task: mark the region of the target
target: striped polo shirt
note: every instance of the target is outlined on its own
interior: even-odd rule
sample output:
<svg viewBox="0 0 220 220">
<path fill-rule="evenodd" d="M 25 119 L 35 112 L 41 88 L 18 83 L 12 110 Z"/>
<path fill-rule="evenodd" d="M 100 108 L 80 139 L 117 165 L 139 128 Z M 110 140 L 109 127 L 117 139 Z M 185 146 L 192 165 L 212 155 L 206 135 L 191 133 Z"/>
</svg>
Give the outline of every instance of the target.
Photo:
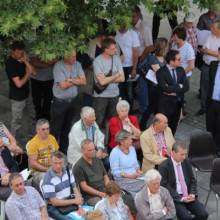
<svg viewBox="0 0 220 220">
<path fill-rule="evenodd" d="M 69 181 L 67 172 L 65 166 L 62 173 L 64 174 L 62 176 L 58 176 L 53 170 L 54 169 L 50 168 L 49 169 L 45 175 L 43 181 L 42 189 L 43 193 L 45 199 L 55 198 L 62 199 L 68 198 L 70 195 L 71 194 Z M 70 177 L 71 187 L 75 187 L 75 180 L 71 170 L 70 171 Z"/>
</svg>

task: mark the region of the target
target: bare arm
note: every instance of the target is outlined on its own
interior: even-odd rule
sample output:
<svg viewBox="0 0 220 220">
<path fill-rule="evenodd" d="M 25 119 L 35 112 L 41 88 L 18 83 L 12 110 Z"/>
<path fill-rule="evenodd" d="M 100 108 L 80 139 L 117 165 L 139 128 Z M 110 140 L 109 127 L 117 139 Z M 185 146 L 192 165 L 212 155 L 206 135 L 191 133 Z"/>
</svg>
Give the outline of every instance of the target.
<svg viewBox="0 0 220 220">
<path fill-rule="evenodd" d="M 148 55 L 150 53 L 154 50 L 154 46 L 152 45 L 145 47 L 144 51 L 143 52 L 140 57 L 140 61 L 143 61 Z"/>
<path fill-rule="evenodd" d="M 119 72 L 119 76 L 113 81 L 116 83 L 124 82 L 125 78 L 124 76 L 124 72 Z"/>
<path fill-rule="evenodd" d="M 40 208 L 41 216 L 41 220 L 48 220 L 48 217 L 47 208 L 44 206 Z"/>
<path fill-rule="evenodd" d="M 120 75 L 121 74 L 117 73 L 111 76 L 107 76 L 107 77 L 102 73 L 96 75 L 97 81 L 98 81 L 100 85 L 104 86 L 109 84 L 115 82 L 116 79 L 120 77 Z"/>
<path fill-rule="evenodd" d="M 48 169 L 48 168 L 43 166 L 39 163 L 38 162 L 37 160 L 38 156 L 36 155 L 30 155 L 28 156 L 29 160 L 29 163 L 31 168 L 38 171 L 42 172 L 46 172 Z"/>
<path fill-rule="evenodd" d="M 65 90 L 71 87 L 81 85 L 86 85 L 86 80 L 85 76 L 79 76 L 75 78 L 69 78 L 60 82 L 59 83 L 59 87 L 64 90 Z"/>
<path fill-rule="evenodd" d="M 186 74 L 194 69 L 195 65 L 195 60 L 193 59 L 194 60 L 189 60 L 188 63 L 188 65 L 185 69 Z"/>
<path fill-rule="evenodd" d="M 91 195 L 102 197 L 106 196 L 105 195 L 105 193 L 99 191 L 89 186 L 86 182 L 87 181 L 82 181 L 81 183 L 80 181 L 80 186 L 82 189 L 82 190 Z"/>
<path fill-rule="evenodd" d="M 104 178 L 104 183 L 106 187 L 107 183 L 108 185 L 109 179 L 108 175 L 105 175 Z"/>
<path fill-rule="evenodd" d="M 133 49 L 132 47 L 132 59 L 133 63 L 131 75 L 133 76 L 131 77 L 135 77 L 136 73 L 136 71 L 138 60 L 139 52 L 138 47 L 134 47 Z"/>
<path fill-rule="evenodd" d="M 220 55 L 218 51 L 214 51 L 207 48 L 201 48 L 200 51 L 201 52 L 204 54 L 206 54 L 217 58 L 220 59 Z"/>
</svg>

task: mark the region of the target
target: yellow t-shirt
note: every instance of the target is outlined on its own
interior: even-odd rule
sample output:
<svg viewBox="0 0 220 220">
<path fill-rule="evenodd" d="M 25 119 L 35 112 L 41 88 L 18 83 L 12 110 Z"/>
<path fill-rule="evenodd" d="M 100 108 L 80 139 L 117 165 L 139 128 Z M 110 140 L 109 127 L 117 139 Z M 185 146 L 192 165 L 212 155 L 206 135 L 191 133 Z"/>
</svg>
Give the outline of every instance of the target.
<svg viewBox="0 0 220 220">
<path fill-rule="evenodd" d="M 49 135 L 47 140 L 41 140 L 36 134 L 28 143 L 27 150 L 28 156 L 38 155 L 36 156 L 38 156 L 37 160 L 41 165 L 45 167 L 49 167 L 51 163 L 51 156 L 52 152 L 57 151 L 59 147 L 57 142 L 54 136 L 50 135 Z"/>
</svg>

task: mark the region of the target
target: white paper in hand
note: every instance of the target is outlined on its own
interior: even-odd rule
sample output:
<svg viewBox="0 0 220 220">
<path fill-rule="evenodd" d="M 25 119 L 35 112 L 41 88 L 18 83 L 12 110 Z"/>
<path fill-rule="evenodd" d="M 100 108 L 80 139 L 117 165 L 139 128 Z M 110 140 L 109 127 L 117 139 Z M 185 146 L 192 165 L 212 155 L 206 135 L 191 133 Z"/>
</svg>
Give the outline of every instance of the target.
<svg viewBox="0 0 220 220">
<path fill-rule="evenodd" d="M 146 75 L 146 79 L 147 79 L 155 84 L 158 84 L 156 77 L 156 75 L 154 71 L 150 69 L 149 70 Z"/>
<path fill-rule="evenodd" d="M 27 180 L 29 176 L 31 171 L 30 172 L 27 168 L 20 172 L 20 173 L 22 176 L 25 182 Z"/>
</svg>

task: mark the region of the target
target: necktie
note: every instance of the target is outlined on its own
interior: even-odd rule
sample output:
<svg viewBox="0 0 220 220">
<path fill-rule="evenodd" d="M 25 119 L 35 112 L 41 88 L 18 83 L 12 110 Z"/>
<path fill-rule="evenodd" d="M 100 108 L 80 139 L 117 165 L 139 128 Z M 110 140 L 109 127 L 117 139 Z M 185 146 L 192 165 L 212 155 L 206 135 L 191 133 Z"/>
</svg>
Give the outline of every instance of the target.
<svg viewBox="0 0 220 220">
<path fill-rule="evenodd" d="M 177 171 L 179 182 L 181 186 L 182 192 L 184 197 L 188 195 L 188 192 L 184 176 L 183 177 L 183 172 L 181 172 L 181 164 L 177 164 L 176 168 L 177 166 Z"/>
<path fill-rule="evenodd" d="M 172 69 L 172 77 L 174 81 L 174 83 L 177 83 L 175 71 L 175 69 Z"/>
</svg>

